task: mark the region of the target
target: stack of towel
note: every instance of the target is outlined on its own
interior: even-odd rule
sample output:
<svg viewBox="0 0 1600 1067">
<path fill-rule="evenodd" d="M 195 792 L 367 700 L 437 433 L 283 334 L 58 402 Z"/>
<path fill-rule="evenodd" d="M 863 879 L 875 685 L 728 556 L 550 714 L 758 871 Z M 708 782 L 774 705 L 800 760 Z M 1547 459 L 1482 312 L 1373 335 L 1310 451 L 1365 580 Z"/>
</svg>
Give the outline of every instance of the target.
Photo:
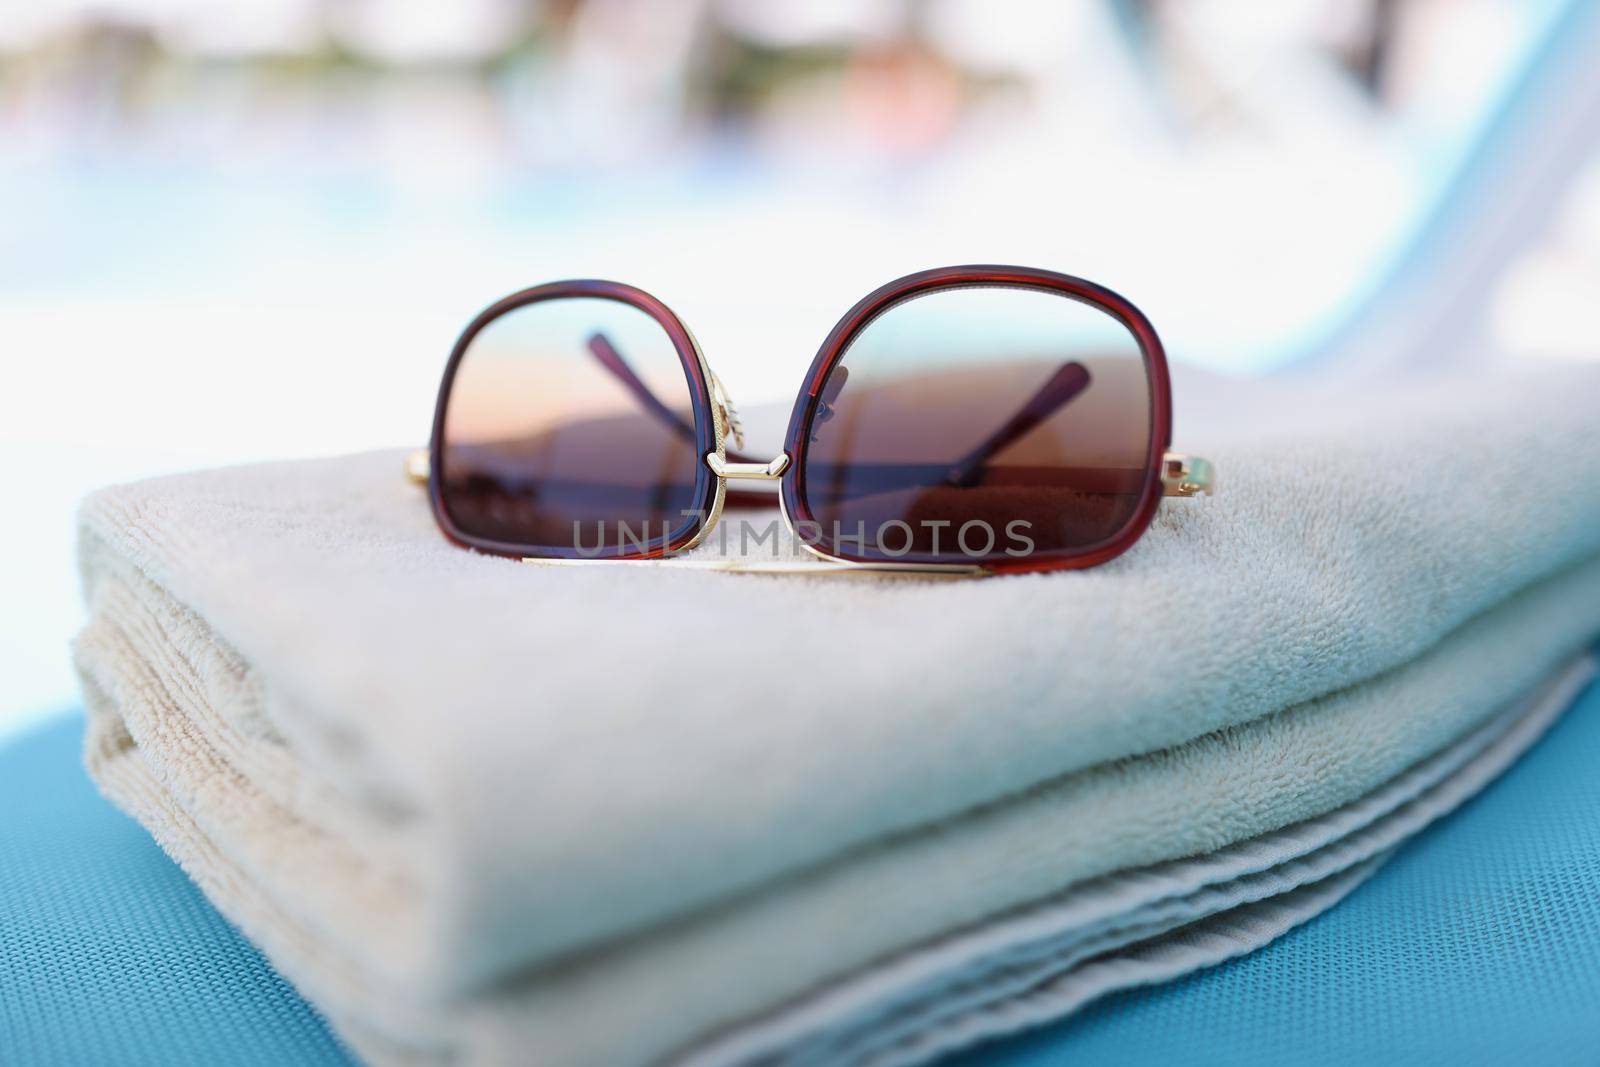
<svg viewBox="0 0 1600 1067">
<path fill-rule="evenodd" d="M 1316 390 L 1264 384 L 1179 388 L 1179 446 L 1216 459 L 1225 482 L 1215 498 L 1167 502 L 1153 528 L 1129 554 L 1095 571 L 945 583 L 754 576 L 619 565 L 555 569 L 478 556 L 446 545 L 394 453 L 196 473 L 101 491 L 82 511 L 81 553 L 90 617 L 77 649 L 90 714 L 87 763 L 104 792 L 140 820 L 365 1059 L 381 1064 L 906 1064 L 1065 1013 L 1104 991 L 1172 976 L 1258 946 L 1346 895 L 1410 835 L 1469 796 L 1531 744 L 1594 670 L 1585 649 L 1600 631 L 1600 437 L 1593 433 L 1600 374 L 1576 368 L 1500 380 Z"/>
</svg>

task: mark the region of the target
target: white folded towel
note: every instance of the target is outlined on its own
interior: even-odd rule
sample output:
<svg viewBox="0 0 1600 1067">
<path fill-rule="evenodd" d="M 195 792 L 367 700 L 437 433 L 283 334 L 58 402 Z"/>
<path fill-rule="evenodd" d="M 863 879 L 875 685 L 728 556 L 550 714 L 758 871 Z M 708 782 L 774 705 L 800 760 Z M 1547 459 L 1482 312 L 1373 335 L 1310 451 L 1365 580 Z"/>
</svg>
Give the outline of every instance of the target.
<svg viewBox="0 0 1600 1067">
<path fill-rule="evenodd" d="M 824 1062 L 911 1062 L 987 1033 L 1068 1010 L 1088 995 L 1244 951 L 1338 898 L 1409 832 L 1462 797 L 1531 741 L 1583 669 L 1572 659 L 1600 630 L 1600 438 L 1592 433 L 1600 375 L 1575 369 L 1523 378 L 1334 392 L 1258 384 L 1179 391 L 1181 444 L 1217 460 L 1225 482 L 1215 498 L 1172 502 L 1133 552 L 1095 571 L 945 584 L 758 577 L 626 566 L 550 569 L 476 556 L 445 544 L 393 454 L 207 472 L 106 490 L 84 506 L 81 549 L 90 620 L 77 649 L 90 714 L 88 766 L 107 793 L 143 821 L 216 902 L 371 1060 L 643 1064 L 674 1056 L 724 1064 L 781 1055 Z"/>
</svg>

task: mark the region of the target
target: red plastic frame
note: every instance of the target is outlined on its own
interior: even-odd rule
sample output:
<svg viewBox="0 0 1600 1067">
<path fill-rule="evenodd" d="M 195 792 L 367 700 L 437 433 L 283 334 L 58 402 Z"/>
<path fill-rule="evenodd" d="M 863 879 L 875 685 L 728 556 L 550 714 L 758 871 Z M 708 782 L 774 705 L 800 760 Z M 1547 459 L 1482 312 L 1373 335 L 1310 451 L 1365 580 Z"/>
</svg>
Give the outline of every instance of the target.
<svg viewBox="0 0 1600 1067">
<path fill-rule="evenodd" d="M 817 353 L 791 415 L 784 446 L 790 460 L 781 484 L 783 505 L 792 522 L 821 530 L 807 504 L 804 491 L 805 453 L 822 385 L 857 335 L 878 316 L 905 300 L 942 290 L 977 287 L 999 287 L 1031 289 L 1063 295 L 1101 309 L 1120 321 L 1135 336 L 1145 363 L 1150 403 L 1150 438 L 1146 472 L 1136 510 L 1122 529 L 1103 541 L 1080 548 L 1039 553 L 1013 559 L 985 561 L 986 570 L 1011 573 L 1086 568 L 1105 562 L 1128 550 L 1149 527 L 1163 495 L 1162 462 L 1171 441 L 1171 385 L 1164 350 L 1152 325 L 1132 303 L 1111 290 L 1079 278 L 1041 269 L 996 265 L 967 265 L 921 271 L 890 282 L 862 299 L 836 324 Z M 815 543 L 818 550 L 836 558 L 871 563 L 960 564 L 951 558 L 909 554 L 888 561 L 844 550 L 826 538 Z"/>
<path fill-rule="evenodd" d="M 719 480 L 709 469 L 702 458 L 716 449 L 710 390 L 694 340 L 677 316 L 664 303 L 637 287 L 610 281 L 587 279 L 554 282 L 519 291 L 494 303 L 476 316 L 457 340 L 446 365 L 436 401 L 429 451 L 429 498 L 436 521 L 448 539 L 461 546 L 497 555 L 520 558 L 536 554 L 529 546 L 478 537 L 461 530 L 446 509 L 442 485 L 444 428 L 449 397 L 459 365 L 476 335 L 491 322 L 510 311 L 544 300 L 579 297 L 612 300 L 645 312 L 665 330 L 682 364 L 692 397 L 697 454 L 695 493 L 697 514 L 686 517 L 684 526 L 647 542 L 642 553 L 620 544 L 584 555 L 576 547 L 538 546 L 537 555 L 543 558 L 594 559 L 650 559 L 669 555 L 686 547 L 699 536 L 714 506 Z"/>
</svg>

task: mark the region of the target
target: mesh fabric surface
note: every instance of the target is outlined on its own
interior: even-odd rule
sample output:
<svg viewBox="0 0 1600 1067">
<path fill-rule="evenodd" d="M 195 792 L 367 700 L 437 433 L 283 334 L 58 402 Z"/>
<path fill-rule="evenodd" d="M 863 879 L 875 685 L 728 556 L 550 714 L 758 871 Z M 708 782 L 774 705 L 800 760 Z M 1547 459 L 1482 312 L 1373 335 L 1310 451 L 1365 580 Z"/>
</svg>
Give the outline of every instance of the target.
<svg viewBox="0 0 1600 1067">
<path fill-rule="evenodd" d="M 214 909 L 145 831 L 101 798 L 80 767 L 83 721 L 74 714 L 0 748 L 0 1063 L 8 1067 L 177 1067 L 191 1064 L 275 1067 L 353 1064 L 318 1015 Z"/>
</svg>

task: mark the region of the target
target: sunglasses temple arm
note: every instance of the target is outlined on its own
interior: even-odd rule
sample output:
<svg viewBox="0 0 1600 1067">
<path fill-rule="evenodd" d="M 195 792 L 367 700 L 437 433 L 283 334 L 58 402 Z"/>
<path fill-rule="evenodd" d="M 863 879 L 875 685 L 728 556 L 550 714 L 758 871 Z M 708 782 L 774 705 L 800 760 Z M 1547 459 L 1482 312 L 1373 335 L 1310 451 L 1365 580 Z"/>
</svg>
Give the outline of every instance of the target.
<svg viewBox="0 0 1600 1067">
<path fill-rule="evenodd" d="M 605 333 L 594 333 L 588 342 L 591 351 L 597 360 L 626 386 L 643 408 L 691 443 L 696 441 L 694 427 L 669 409 L 635 373 Z M 744 510 L 770 509 L 776 506 L 776 498 L 769 492 L 727 489 L 724 499 L 724 508 Z M 760 462 L 754 458 L 730 447 L 725 449 L 729 462 Z M 718 395 L 730 419 L 736 423 L 737 417 L 725 397 Z M 717 381 L 719 395 L 722 386 Z"/>
<path fill-rule="evenodd" d="M 675 433 L 694 445 L 696 438 L 694 426 L 666 406 L 637 375 L 605 334 L 597 332 L 588 338 L 588 346 L 595 359 L 625 386 L 642 408 Z"/>
<path fill-rule="evenodd" d="M 429 450 L 425 448 L 411 450 L 404 458 L 404 469 L 406 477 L 411 483 L 425 486 L 429 482 L 430 462 Z"/>
<path fill-rule="evenodd" d="M 694 426 L 666 406 L 635 373 L 627 362 L 605 334 L 596 332 L 589 338 L 588 345 L 596 359 L 625 385 L 642 407 L 680 436 L 692 444 L 696 441 Z M 734 424 L 733 431 L 742 442 L 742 430 L 737 427 L 737 417 L 726 398 L 719 395 L 718 399 Z M 761 462 L 756 459 L 729 447 L 725 452 L 731 462 Z M 716 384 L 720 395 L 721 387 L 719 380 Z"/>
<path fill-rule="evenodd" d="M 1073 362 L 1060 369 L 1012 419 L 952 467 L 950 481 L 960 484 L 958 477 L 972 477 L 983 462 L 1045 420 L 1088 386 L 1088 370 Z M 1162 480 L 1165 496 L 1211 495 L 1216 485 L 1215 466 L 1209 459 L 1170 451 L 1162 458 Z M 681 421 L 662 404 L 634 374 L 605 337 L 595 336 L 615 358 L 615 362 L 602 357 L 601 362 L 628 382 L 642 404 L 681 425 Z M 774 506 L 771 493 L 728 489 L 724 506 L 733 509 L 765 509 Z M 428 484 L 430 461 L 428 449 L 416 449 L 407 454 L 404 461 L 405 476 L 416 485 Z M 731 462 L 756 462 L 732 450 L 727 453 Z"/>
<path fill-rule="evenodd" d="M 1163 496 L 1191 497 L 1199 495 L 1212 495 L 1215 491 L 1217 479 L 1215 465 L 1208 459 L 1188 454 L 1168 451 L 1162 458 L 1162 472 Z"/>
<path fill-rule="evenodd" d="M 987 438 L 952 465 L 947 480 L 951 485 L 968 486 L 975 482 L 988 460 L 1047 420 L 1089 386 L 1091 377 L 1086 367 L 1077 362 L 1068 362 L 1060 367 L 1023 406 L 1019 411 Z"/>
<path fill-rule="evenodd" d="M 643 409 L 674 433 L 693 445 L 697 442 L 694 426 L 666 406 L 637 375 L 609 338 L 604 333 L 595 333 L 587 340 L 590 352 L 600 364 L 622 383 Z M 429 455 L 427 450 L 420 449 L 408 454 L 405 460 L 405 469 L 408 479 L 417 484 L 426 484 L 429 477 Z M 750 497 L 749 506 L 772 506 L 770 495 L 739 492 L 738 497 Z M 729 448 L 726 455 L 732 462 L 757 462 L 754 458 Z M 731 411 L 731 405 L 723 398 L 724 409 Z"/>
<path fill-rule="evenodd" d="M 1087 388 L 1092 379 L 1087 369 L 1075 361 L 1062 366 L 1011 419 L 952 466 L 947 480 L 953 485 L 969 485 L 975 481 L 988 460 L 1050 417 Z M 1215 465 L 1208 459 L 1183 453 L 1167 452 L 1162 458 L 1163 495 L 1186 497 L 1211 494 L 1215 491 L 1216 477 Z"/>
</svg>

